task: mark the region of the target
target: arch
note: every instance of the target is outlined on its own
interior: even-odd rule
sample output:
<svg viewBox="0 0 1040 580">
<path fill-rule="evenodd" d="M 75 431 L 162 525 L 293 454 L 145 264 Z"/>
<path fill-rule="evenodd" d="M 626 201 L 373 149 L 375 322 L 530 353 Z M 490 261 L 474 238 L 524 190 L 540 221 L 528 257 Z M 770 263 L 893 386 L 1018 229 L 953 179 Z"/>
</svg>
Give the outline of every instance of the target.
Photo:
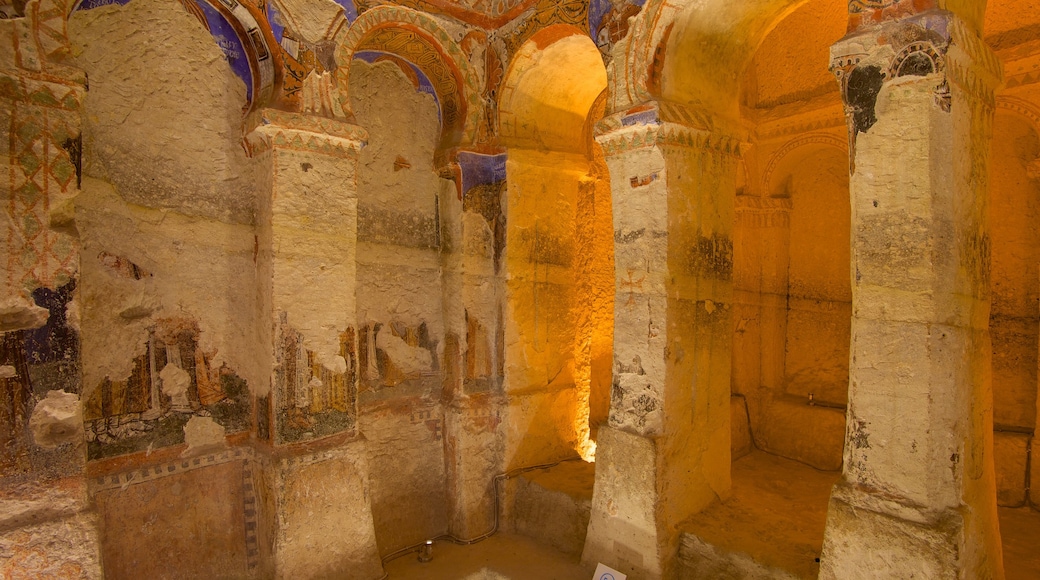
<svg viewBox="0 0 1040 580">
<path fill-rule="evenodd" d="M 431 82 L 441 109 L 442 131 L 438 149 L 440 154 L 458 145 L 475 142 L 482 108 L 479 85 L 476 75 L 461 48 L 432 17 L 414 10 L 389 6 L 378 6 L 362 14 L 347 31 L 337 49 L 337 60 L 340 64 L 335 71 L 340 103 L 344 111 L 350 111 L 349 86 L 350 64 L 357 53 L 368 50 L 392 54 L 421 70 Z"/>
<path fill-rule="evenodd" d="M 726 112 L 736 119 L 736 96 L 739 83 L 739 75 L 729 73 L 742 71 L 758 44 L 773 25 L 806 0 L 768 0 L 754 4 L 716 0 L 700 2 L 665 0 L 649 0 L 630 25 L 628 36 L 616 45 L 613 63 L 614 68 L 611 110 L 618 111 L 654 99 L 699 105 L 716 112 Z"/>
<path fill-rule="evenodd" d="M 762 176 L 762 184 L 768 192 L 772 183 L 773 174 L 786 157 L 799 148 L 817 144 L 836 148 L 844 152 L 848 151 L 848 141 L 831 133 L 814 132 L 802 135 L 788 141 L 770 157 Z"/>
<path fill-rule="evenodd" d="M 504 145 L 512 147 L 586 153 L 586 140 L 575 140 L 572 136 L 586 133 L 588 114 L 607 85 L 607 77 L 600 53 L 596 46 L 582 30 L 569 25 L 554 25 L 541 30 L 521 46 L 509 64 L 499 95 L 499 135 Z"/>
<path fill-rule="evenodd" d="M 775 25 L 803 4 L 807 0 L 763 0 L 755 3 L 712 0 L 697 2 L 686 0 L 650 0 L 631 24 L 629 35 L 615 47 L 611 111 L 617 112 L 653 99 L 692 105 L 734 121 L 737 117 L 736 98 L 740 75 L 762 40 Z M 968 0 L 929 0 L 924 3 L 912 0 L 855 0 L 849 4 L 851 29 L 862 23 L 902 16 L 931 8 L 950 10 L 963 18 L 976 29 L 980 28 L 985 3 Z"/>
<path fill-rule="evenodd" d="M 590 460 L 594 455 L 596 430 L 607 418 L 611 384 L 613 321 L 613 227 L 608 171 L 598 145 L 592 137 L 591 125 L 602 117 L 607 75 L 599 48 L 580 27 L 559 23 L 538 31 L 520 45 L 508 66 L 498 94 L 499 140 L 507 148 L 506 239 L 503 262 L 506 275 L 504 304 L 509 314 L 504 329 L 506 343 L 514 346 L 504 356 L 504 391 L 523 407 L 551 409 L 551 413 L 516 412 L 511 419 L 526 426 L 507 442 L 507 461 L 517 464 L 535 462 L 575 451 Z"/>
<path fill-rule="evenodd" d="M 1003 95 L 996 97 L 996 104 L 997 108 L 1013 112 L 1018 114 L 1028 120 L 1032 125 L 1035 131 L 1040 135 L 1040 107 L 1029 101 L 1020 98 Z"/>
<path fill-rule="evenodd" d="M 188 13 L 196 17 L 202 25 L 213 37 L 235 75 L 245 83 L 247 91 L 247 102 L 243 109 L 244 114 L 265 107 L 271 100 L 276 84 L 280 83 L 282 66 L 270 28 L 261 12 L 250 4 L 229 0 L 212 1 L 208 0 L 181 0 L 182 5 Z M 76 0 L 70 4 L 69 15 L 78 10 L 86 10 L 115 3 L 126 4 L 117 0 Z"/>
</svg>

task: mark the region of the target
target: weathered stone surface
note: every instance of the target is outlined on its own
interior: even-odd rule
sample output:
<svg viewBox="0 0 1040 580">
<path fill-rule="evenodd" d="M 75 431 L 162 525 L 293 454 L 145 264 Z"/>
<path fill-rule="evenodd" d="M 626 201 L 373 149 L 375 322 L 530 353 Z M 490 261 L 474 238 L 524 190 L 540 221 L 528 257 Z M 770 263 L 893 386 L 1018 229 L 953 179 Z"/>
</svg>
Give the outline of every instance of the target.
<svg viewBox="0 0 1040 580">
<path fill-rule="evenodd" d="M 243 488 L 243 461 L 233 461 L 192 469 L 192 463 L 184 460 L 185 470 L 179 461 L 172 463 L 171 475 L 130 484 L 123 488 L 117 485 L 95 493 L 104 541 L 102 547 L 106 578 L 169 577 L 186 578 L 199 576 L 241 578 L 249 577 L 246 526 L 247 490 Z M 157 468 L 164 475 L 170 465 Z"/>
<path fill-rule="evenodd" d="M 97 520 L 95 515 L 89 513 L 71 514 L 55 521 L 35 522 L 12 529 L 5 527 L 0 532 L 0 574 L 12 578 L 44 578 L 48 577 L 89 580 L 118 577 L 110 572 L 103 576 L 100 554 L 100 540 L 97 533 Z"/>
<path fill-rule="evenodd" d="M 846 419 L 844 410 L 819 406 L 810 406 L 806 399 L 777 398 L 764 406 L 758 411 L 754 429 L 755 445 L 760 449 L 787 458 L 796 460 L 826 471 L 839 471 L 842 466 L 842 453 L 846 427 Z"/>
<path fill-rule="evenodd" d="M 750 453 L 754 447 L 747 408 L 744 398 L 739 396 L 732 396 L 731 401 L 731 455 L 734 461 Z"/>
<path fill-rule="evenodd" d="M 87 73 L 91 82 L 84 124 L 84 174 L 111 182 L 129 202 L 151 207 L 176 209 L 180 213 L 237 223 L 252 223 L 255 217 L 257 160 L 248 159 L 241 144 L 242 110 L 246 102 L 246 87 L 233 72 L 210 34 L 181 5 L 149 0 L 136 0 L 124 6 L 112 5 L 74 12 L 69 19 L 69 36 L 74 47 L 75 63 Z"/>
<path fill-rule="evenodd" d="M 273 536 L 273 578 L 313 579 L 334 577 L 355 580 L 368 580 L 382 576 L 370 504 L 371 490 L 363 441 L 353 441 L 338 449 L 275 460 L 271 467 L 273 477 L 270 481 L 269 498 L 276 529 L 266 531 Z"/>
<path fill-rule="evenodd" d="M 36 405 L 29 420 L 29 427 L 33 434 L 34 442 L 39 446 L 50 449 L 68 443 L 79 444 L 83 435 L 83 417 L 79 398 L 76 394 L 53 390 L 48 392 L 47 397 Z"/>
<path fill-rule="evenodd" d="M 667 550 L 667 540 L 658 536 L 654 513 L 660 497 L 657 485 L 658 453 L 653 440 L 605 426 L 600 428 L 596 467 L 596 483 L 593 493 L 588 533 L 581 560 L 587 567 L 601 561 L 626 574 L 656 577 L 661 575 L 662 552 Z"/>
<path fill-rule="evenodd" d="M 514 503 L 510 516 L 513 532 L 525 535 L 552 546 L 561 552 L 575 556 L 581 556 L 588 528 L 595 475 L 595 464 L 582 461 L 569 461 L 545 470 L 532 471 L 519 476 Z"/>
<path fill-rule="evenodd" d="M 977 170 L 985 152 L 981 137 L 989 126 L 985 92 L 966 85 L 954 70 L 972 69 L 973 83 L 992 82 L 994 73 L 983 46 L 969 56 L 950 50 L 951 68 L 904 76 L 878 84 L 870 122 L 856 128 L 850 189 L 852 197 L 853 310 L 848 424 L 843 478 L 831 497 L 820 578 L 897 577 L 905 576 L 1002 578 L 993 465 L 991 360 L 988 324 L 989 260 L 984 193 L 985 175 Z M 855 60 L 858 68 L 886 60 L 885 36 L 851 36 L 834 47 L 836 61 L 846 57 L 845 50 L 866 51 L 871 56 Z M 958 35 L 973 35 L 953 13 L 944 15 Z M 949 94 L 936 93 L 936 85 L 949 82 Z M 892 23 L 891 33 L 916 23 Z"/>
<path fill-rule="evenodd" d="M 1003 506 L 1019 507 L 1026 502 L 1026 491 L 1029 481 L 1027 470 L 1029 466 L 1029 446 L 1032 439 L 1028 434 L 1004 432 L 997 431 L 994 435 L 994 462 L 996 474 L 997 498 L 998 505 Z"/>
</svg>

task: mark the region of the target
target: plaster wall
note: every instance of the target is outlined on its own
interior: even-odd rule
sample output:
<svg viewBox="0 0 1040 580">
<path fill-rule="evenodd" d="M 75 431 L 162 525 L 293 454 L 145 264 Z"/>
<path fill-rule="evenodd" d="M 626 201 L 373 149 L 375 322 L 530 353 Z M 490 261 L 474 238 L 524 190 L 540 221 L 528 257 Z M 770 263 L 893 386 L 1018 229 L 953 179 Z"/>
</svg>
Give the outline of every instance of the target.
<svg viewBox="0 0 1040 580">
<path fill-rule="evenodd" d="M 1033 125 L 1017 114 L 998 110 L 994 123 L 994 137 L 990 151 L 990 220 L 992 244 L 990 325 L 993 349 L 992 359 L 995 437 L 994 458 L 997 473 L 998 501 L 1001 505 L 1020 506 L 1026 501 L 1026 490 L 1032 487 L 1029 475 L 1029 448 L 1036 424 L 1037 392 L 1037 334 L 1040 327 L 1040 312 L 1037 307 L 1040 289 L 1037 223 L 1040 218 L 1036 181 L 1030 178 L 1028 166 L 1040 155 L 1040 141 Z"/>
<path fill-rule="evenodd" d="M 576 243 L 576 216 L 581 180 L 587 174 L 589 163 L 583 155 L 511 149 L 506 166 L 508 194 L 505 263 L 506 270 L 505 377 L 504 390 L 509 399 L 506 451 L 507 465 L 514 467 L 535 464 L 573 454 L 587 428 L 587 390 L 582 410 L 575 385 L 576 303 L 576 281 L 574 275 Z"/>
<path fill-rule="evenodd" d="M 441 247 L 440 197 L 454 192 L 454 185 L 439 178 L 432 161 L 440 129 L 437 104 L 431 95 L 420 92 L 393 62 L 367 63 L 356 59 L 351 65 L 351 99 L 358 124 L 370 132 L 369 144 L 361 151 L 358 173 L 358 232 L 357 309 L 360 357 L 359 427 L 368 440 L 373 515 L 380 552 L 387 553 L 447 531 L 448 517 L 444 439 L 445 411 L 442 405 L 446 323 L 444 305 Z"/>
<path fill-rule="evenodd" d="M 234 74 L 207 30 L 179 4 L 157 0 L 135 0 L 123 6 L 113 5 L 73 12 L 68 24 L 74 64 L 87 73 L 90 85 L 84 118 L 84 148 L 92 153 L 85 158 L 84 173 L 111 182 L 131 203 L 158 208 L 175 208 L 181 213 L 234 223 L 254 222 L 257 161 L 248 159 L 241 144 L 243 108 L 246 104 L 246 87 Z"/>
<path fill-rule="evenodd" d="M 755 445 L 762 450 L 827 470 L 840 469 L 844 434 L 843 408 L 847 397 L 851 308 L 849 253 L 848 153 L 839 90 L 832 74 L 818 64 L 827 60 L 831 43 L 845 33 L 847 14 L 844 6 L 826 2 L 807 2 L 790 11 L 765 36 L 741 76 L 742 116 L 746 125 L 754 128 L 738 169 L 737 218 L 734 237 L 735 323 L 734 330 L 733 391 L 745 395 Z"/>
<path fill-rule="evenodd" d="M 807 157 L 800 157 L 805 163 L 791 175 L 786 187 L 792 198 L 790 245 L 790 271 L 788 297 L 788 319 L 785 364 L 786 393 L 801 398 L 811 393 L 820 401 L 844 406 L 848 388 L 848 352 L 851 312 L 851 294 L 848 244 L 851 214 L 848 201 L 848 160 L 835 149 L 816 149 L 810 166 Z"/>
<path fill-rule="evenodd" d="M 217 578 L 249 578 L 246 542 L 246 523 L 243 508 L 243 461 L 233 461 L 214 466 L 180 472 L 170 476 L 128 486 L 124 489 L 117 487 L 97 492 L 95 497 L 101 517 L 102 549 L 105 577 L 113 579 L 132 579 L 144 576 L 159 578 L 189 578 L 203 576 Z"/>
</svg>

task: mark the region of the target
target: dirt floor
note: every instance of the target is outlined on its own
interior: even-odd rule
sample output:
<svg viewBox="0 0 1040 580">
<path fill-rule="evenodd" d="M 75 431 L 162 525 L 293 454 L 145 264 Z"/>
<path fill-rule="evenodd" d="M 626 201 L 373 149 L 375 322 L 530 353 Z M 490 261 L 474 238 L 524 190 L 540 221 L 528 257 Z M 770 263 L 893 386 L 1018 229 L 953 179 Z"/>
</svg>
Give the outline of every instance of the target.
<svg viewBox="0 0 1040 580">
<path fill-rule="evenodd" d="M 577 558 L 564 555 L 527 537 L 507 534 L 497 534 L 482 542 L 469 546 L 458 546 L 448 543 L 439 543 L 434 546 L 432 562 L 418 563 L 416 554 L 408 554 L 388 563 L 385 567 L 389 580 L 589 580 L 594 570 L 581 568 Z"/>
<path fill-rule="evenodd" d="M 733 463 L 731 497 L 723 502 L 716 503 L 690 520 L 683 530 L 693 534 L 722 551 L 743 553 L 769 568 L 781 569 L 801 578 L 816 578 L 820 566 L 816 559 L 820 556 L 830 491 L 841 473 L 820 471 L 806 465 L 756 450 Z"/>
<path fill-rule="evenodd" d="M 733 464 L 733 494 L 727 501 L 715 504 L 689 522 L 684 531 L 694 533 L 719 548 L 743 552 L 769 567 L 782 569 L 804 578 L 815 578 L 818 572 L 818 558 L 822 540 L 830 489 L 840 474 L 836 472 L 822 472 L 801 464 L 756 451 Z M 385 566 L 390 580 L 585 580 L 592 577 L 592 570 L 581 567 L 577 557 L 566 555 L 527 537 L 502 533 L 470 547 L 443 543 L 435 544 L 431 563 L 419 563 L 415 554 L 407 554 Z M 1040 511 L 1028 508 L 999 508 L 1007 580 L 1040 580 Z"/>
<path fill-rule="evenodd" d="M 1040 511 L 1025 507 L 1021 508 L 999 508 L 999 515 L 1005 564 L 1006 580 L 1033 580 L 1040 579 Z"/>
</svg>

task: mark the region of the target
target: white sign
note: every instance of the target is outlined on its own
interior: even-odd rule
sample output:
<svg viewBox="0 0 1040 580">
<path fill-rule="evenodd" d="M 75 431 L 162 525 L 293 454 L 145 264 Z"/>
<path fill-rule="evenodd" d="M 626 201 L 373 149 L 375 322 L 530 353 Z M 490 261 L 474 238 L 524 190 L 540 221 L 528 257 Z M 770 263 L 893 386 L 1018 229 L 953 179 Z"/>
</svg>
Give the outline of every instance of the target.
<svg viewBox="0 0 1040 580">
<path fill-rule="evenodd" d="M 599 562 L 593 577 L 593 580 L 627 580 L 627 575 L 617 571 Z"/>
</svg>

